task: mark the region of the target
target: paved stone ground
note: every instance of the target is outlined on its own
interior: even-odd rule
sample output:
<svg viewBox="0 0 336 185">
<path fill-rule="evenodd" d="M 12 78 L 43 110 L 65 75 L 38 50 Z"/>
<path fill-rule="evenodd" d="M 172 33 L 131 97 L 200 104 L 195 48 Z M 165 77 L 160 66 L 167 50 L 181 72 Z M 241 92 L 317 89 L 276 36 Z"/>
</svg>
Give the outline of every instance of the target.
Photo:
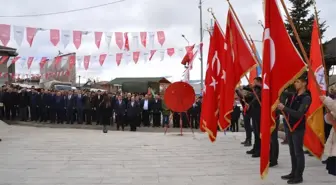
<svg viewBox="0 0 336 185">
<path fill-rule="evenodd" d="M 280 152 L 279 166 L 270 170 L 268 178 L 262 182 L 259 177 L 259 159 L 253 159 L 245 154 L 246 149 L 239 144 L 243 137 L 244 133 L 236 133 L 220 134 L 217 142 L 213 144 L 209 142 L 206 135 L 197 132 L 194 138 L 191 133 L 187 133 L 183 136 L 177 136 L 177 133 L 170 133 L 165 136 L 161 133 L 148 133 L 140 132 L 132 133 L 127 131 L 121 132 L 114 131 L 104 134 L 100 131 L 96 130 L 48 128 L 41 128 L 7 125 L 0 123 L 0 135 L 3 140 L 0 144 L 0 185 L 96 185 L 100 184 L 119 185 L 129 184 L 140 185 L 217 185 L 282 185 L 287 183 L 280 179 L 280 176 L 289 172 L 290 162 L 287 146 L 281 146 Z M 324 167 L 320 162 L 311 157 L 307 157 L 306 168 L 304 177 L 306 185 L 329 184 L 335 184 L 336 178 L 326 174 Z"/>
</svg>

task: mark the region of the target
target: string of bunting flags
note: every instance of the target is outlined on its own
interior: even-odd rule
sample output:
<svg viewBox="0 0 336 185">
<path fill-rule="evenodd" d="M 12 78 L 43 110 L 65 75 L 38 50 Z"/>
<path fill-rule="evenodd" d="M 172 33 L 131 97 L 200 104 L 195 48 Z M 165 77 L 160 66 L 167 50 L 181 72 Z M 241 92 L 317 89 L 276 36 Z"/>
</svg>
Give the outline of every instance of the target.
<svg viewBox="0 0 336 185">
<path fill-rule="evenodd" d="M 139 48 L 139 43 L 141 43 L 144 48 L 148 48 L 148 44 L 150 45 L 149 48 L 154 48 L 155 37 L 159 43 L 162 47 L 166 39 L 165 32 L 163 31 L 137 32 L 113 32 L 91 31 L 67 30 L 54 29 L 50 29 L 20 26 L 4 24 L 0 24 L 0 40 L 4 46 L 7 46 L 10 40 L 13 39 L 20 48 L 25 38 L 31 48 L 35 38 L 39 32 L 45 31 L 49 31 L 49 38 L 52 45 L 56 47 L 61 42 L 65 48 L 72 42 L 77 50 L 82 45 L 83 36 L 93 34 L 95 44 L 99 50 L 101 46 L 101 42 L 104 36 L 106 42 L 109 49 L 114 34 L 116 44 L 120 50 L 124 50 L 129 51 L 130 47 L 129 35 L 130 35 L 135 48 Z"/>
<path fill-rule="evenodd" d="M 38 74 L 30 74 L 16 73 L 0 72 L 0 78 L 7 78 L 18 79 L 22 79 L 29 78 L 27 79 L 34 78 L 39 78 L 44 77 L 46 79 L 53 78 L 57 77 L 56 78 L 64 76 L 69 76 L 71 72 L 68 70 L 64 71 L 62 71 L 50 72 Z"/>
<path fill-rule="evenodd" d="M 170 57 L 174 56 L 176 54 L 182 58 L 183 57 L 185 58 L 186 56 L 191 59 L 195 57 L 199 50 L 202 44 L 194 46 L 186 46 L 182 48 L 168 48 L 156 49 L 141 51 L 127 51 L 112 53 L 107 53 L 87 55 L 75 55 L 77 54 L 52 57 L 39 57 L 29 56 L 31 57 L 22 56 L 12 57 L 4 56 L 0 58 L 0 64 L 7 62 L 7 67 L 10 67 L 12 64 L 19 63 L 26 65 L 29 70 L 34 62 L 38 62 L 41 69 L 47 64 L 49 68 L 51 65 L 64 67 L 63 66 L 68 63 L 68 69 L 71 70 L 76 64 L 76 62 L 79 67 L 83 62 L 84 69 L 88 70 L 90 63 L 99 63 L 101 67 L 106 62 L 116 62 L 117 67 L 124 61 L 126 65 L 133 61 L 136 65 L 141 58 L 145 63 L 152 60 L 158 53 L 161 62 L 165 59 L 166 55 Z"/>
</svg>

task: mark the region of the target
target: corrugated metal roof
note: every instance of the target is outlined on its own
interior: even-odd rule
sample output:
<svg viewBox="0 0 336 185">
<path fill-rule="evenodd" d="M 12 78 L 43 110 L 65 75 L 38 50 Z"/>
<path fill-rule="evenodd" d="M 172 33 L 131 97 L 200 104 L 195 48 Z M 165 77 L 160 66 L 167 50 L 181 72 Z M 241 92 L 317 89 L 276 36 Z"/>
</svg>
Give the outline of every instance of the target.
<svg viewBox="0 0 336 185">
<path fill-rule="evenodd" d="M 137 78 L 116 78 L 110 81 L 109 83 L 112 84 L 118 84 L 120 85 L 124 83 L 131 82 L 150 82 L 167 83 L 172 83 L 165 78 L 163 77 L 139 77 Z"/>
<path fill-rule="evenodd" d="M 6 47 L 4 46 L 0 46 L 0 56 L 16 56 L 19 54 L 17 53 L 15 48 Z"/>
</svg>

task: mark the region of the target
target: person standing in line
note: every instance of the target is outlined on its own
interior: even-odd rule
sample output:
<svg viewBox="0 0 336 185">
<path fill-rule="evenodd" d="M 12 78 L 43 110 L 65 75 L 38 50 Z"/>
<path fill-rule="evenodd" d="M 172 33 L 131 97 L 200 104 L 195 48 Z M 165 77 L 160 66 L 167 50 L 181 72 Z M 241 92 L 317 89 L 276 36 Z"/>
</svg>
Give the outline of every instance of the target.
<svg viewBox="0 0 336 185">
<path fill-rule="evenodd" d="M 239 120 L 241 113 L 240 107 L 238 105 L 239 101 L 238 103 L 236 99 L 233 106 L 233 112 L 231 114 L 231 131 L 234 132 L 239 132 Z"/>
<path fill-rule="evenodd" d="M 134 131 L 134 132 L 136 131 L 137 123 L 137 117 L 139 113 L 138 114 L 139 109 L 139 105 L 135 100 L 134 96 L 133 95 L 129 101 L 128 100 L 127 111 L 127 119 L 129 123 L 130 127 L 130 131 Z"/>
<path fill-rule="evenodd" d="M 320 98 L 323 103 L 330 111 L 330 112 L 325 115 L 325 120 L 327 124 L 331 124 L 329 125 L 335 128 L 331 128 L 329 135 L 325 144 L 324 154 L 328 157 L 326 161 L 325 160 L 326 166 L 326 168 L 329 174 L 332 175 L 336 176 L 336 129 L 335 131 L 336 125 L 336 101 L 332 99 L 329 97 L 321 96 Z"/>
<path fill-rule="evenodd" d="M 103 99 L 99 105 L 99 107 L 98 111 L 100 111 L 101 120 L 100 121 L 103 126 L 103 132 L 106 133 L 107 133 L 107 125 L 110 125 L 110 119 L 112 111 L 112 107 L 111 102 L 108 96 L 106 95 L 104 95 L 102 99 Z"/>
<path fill-rule="evenodd" d="M 254 138 L 254 144 L 252 150 L 245 152 L 248 154 L 252 154 L 252 157 L 255 158 L 260 157 L 260 126 L 261 106 L 260 104 L 261 100 L 261 95 L 262 79 L 261 77 L 257 77 L 254 79 L 254 83 L 252 88 L 246 87 L 244 89 L 249 91 L 253 94 L 253 98 L 249 105 L 248 103 L 247 106 L 247 110 L 251 109 L 252 124 L 253 128 Z"/>
<path fill-rule="evenodd" d="M 161 120 L 162 105 L 162 101 L 160 99 L 159 95 L 155 95 L 155 100 L 153 102 L 152 106 L 153 122 L 153 127 L 160 127 L 161 123 L 160 124 Z"/>
<path fill-rule="evenodd" d="M 163 120 L 162 118 L 163 122 L 162 127 L 166 127 L 169 128 L 169 117 L 171 112 L 167 106 L 163 98 L 162 101 L 162 112 Z"/>
<path fill-rule="evenodd" d="M 303 149 L 304 135 L 306 127 L 306 117 L 305 115 L 310 106 L 312 100 L 310 93 L 307 89 L 307 74 L 304 74 L 297 79 L 294 84 L 296 90 L 296 94 L 292 98 L 290 101 L 289 106 L 285 106 L 283 103 L 279 103 L 277 107 L 280 111 L 283 111 L 286 115 L 289 125 L 293 129 L 288 134 L 288 143 L 290 152 L 291 160 L 291 164 L 292 168 L 290 173 L 281 177 L 283 180 L 287 180 L 287 184 L 298 184 L 303 182 L 303 174 L 305 166 L 305 158 Z"/>
<path fill-rule="evenodd" d="M 143 124 L 145 127 L 149 127 L 150 125 L 150 117 L 149 117 L 151 106 L 149 98 L 147 94 L 146 94 L 143 100 L 141 101 L 140 106 L 142 110 L 142 120 Z"/>
<path fill-rule="evenodd" d="M 248 105 L 253 99 L 252 93 L 250 93 L 247 91 L 242 92 L 241 89 L 236 89 L 236 93 L 239 98 L 241 104 L 243 108 L 243 116 L 244 126 L 246 137 L 245 141 L 244 141 L 240 143 L 246 147 L 248 147 L 252 146 L 252 141 L 251 143 L 252 138 L 252 134 L 251 119 L 251 112 L 252 111 L 248 110 L 247 111 Z"/>
<path fill-rule="evenodd" d="M 126 110 L 126 105 L 121 95 L 119 95 L 118 98 L 117 102 L 116 100 L 116 105 L 114 106 L 115 108 L 115 112 L 117 123 L 117 129 L 118 131 L 121 126 L 123 132 L 124 130 L 124 118 Z"/>
</svg>

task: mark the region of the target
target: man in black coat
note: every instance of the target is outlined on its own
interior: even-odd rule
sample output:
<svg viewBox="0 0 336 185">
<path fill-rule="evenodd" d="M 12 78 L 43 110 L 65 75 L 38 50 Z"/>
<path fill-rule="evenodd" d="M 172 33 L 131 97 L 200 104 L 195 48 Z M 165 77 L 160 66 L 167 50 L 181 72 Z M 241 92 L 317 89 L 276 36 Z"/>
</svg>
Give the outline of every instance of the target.
<svg viewBox="0 0 336 185">
<path fill-rule="evenodd" d="M 67 124 L 71 123 L 72 125 L 74 122 L 73 115 L 75 107 L 76 100 L 75 96 L 74 96 L 72 91 L 69 91 L 68 95 L 65 100 L 66 108 L 66 110 L 67 114 L 66 112 L 67 120 L 66 118 Z"/>
<path fill-rule="evenodd" d="M 150 122 L 149 115 L 151 108 L 151 103 L 147 94 L 146 94 L 143 100 L 141 100 L 140 105 L 140 106 L 142 113 L 142 120 L 143 124 L 145 127 L 149 127 L 150 126 Z"/>
<path fill-rule="evenodd" d="M 137 103 L 139 102 L 136 102 L 134 97 L 131 97 L 131 99 L 128 103 L 127 108 L 127 118 L 130 125 L 130 131 L 136 131 L 137 123 L 137 116 L 138 116 L 140 112 L 139 111 L 139 106 L 141 106 Z"/>
<path fill-rule="evenodd" d="M 253 99 L 248 106 L 247 110 L 251 109 L 252 124 L 254 136 L 254 144 L 252 150 L 245 152 L 248 154 L 252 154 L 252 157 L 255 158 L 260 157 L 260 126 L 261 106 L 260 104 L 261 100 L 261 96 L 262 78 L 260 77 L 256 77 L 254 80 L 253 89 L 252 89 L 248 87 L 244 88 L 244 89 L 249 91 L 253 93 Z"/>
<path fill-rule="evenodd" d="M 153 127 L 160 127 L 161 123 L 160 124 L 161 120 L 162 104 L 162 102 L 159 96 L 160 95 L 156 95 L 154 100 L 153 100 L 151 108 L 153 116 Z"/>
<path fill-rule="evenodd" d="M 117 130 L 119 130 L 120 126 L 122 127 L 122 131 L 124 131 L 124 118 L 126 111 L 126 105 L 124 101 L 123 100 L 121 95 L 119 95 L 115 105 L 114 108 L 115 106 L 115 112 L 117 123 Z"/>
<path fill-rule="evenodd" d="M 191 123 L 191 127 L 194 128 L 198 129 L 199 125 L 200 117 L 201 107 L 201 103 L 199 98 L 197 97 L 196 96 L 196 100 L 195 102 L 189 110 L 188 110 L 190 122 Z"/>
<path fill-rule="evenodd" d="M 20 120 L 23 121 L 27 121 L 28 117 L 27 116 L 27 111 L 29 103 L 29 97 L 27 92 L 26 89 L 22 89 L 19 93 L 19 110 Z"/>
</svg>

